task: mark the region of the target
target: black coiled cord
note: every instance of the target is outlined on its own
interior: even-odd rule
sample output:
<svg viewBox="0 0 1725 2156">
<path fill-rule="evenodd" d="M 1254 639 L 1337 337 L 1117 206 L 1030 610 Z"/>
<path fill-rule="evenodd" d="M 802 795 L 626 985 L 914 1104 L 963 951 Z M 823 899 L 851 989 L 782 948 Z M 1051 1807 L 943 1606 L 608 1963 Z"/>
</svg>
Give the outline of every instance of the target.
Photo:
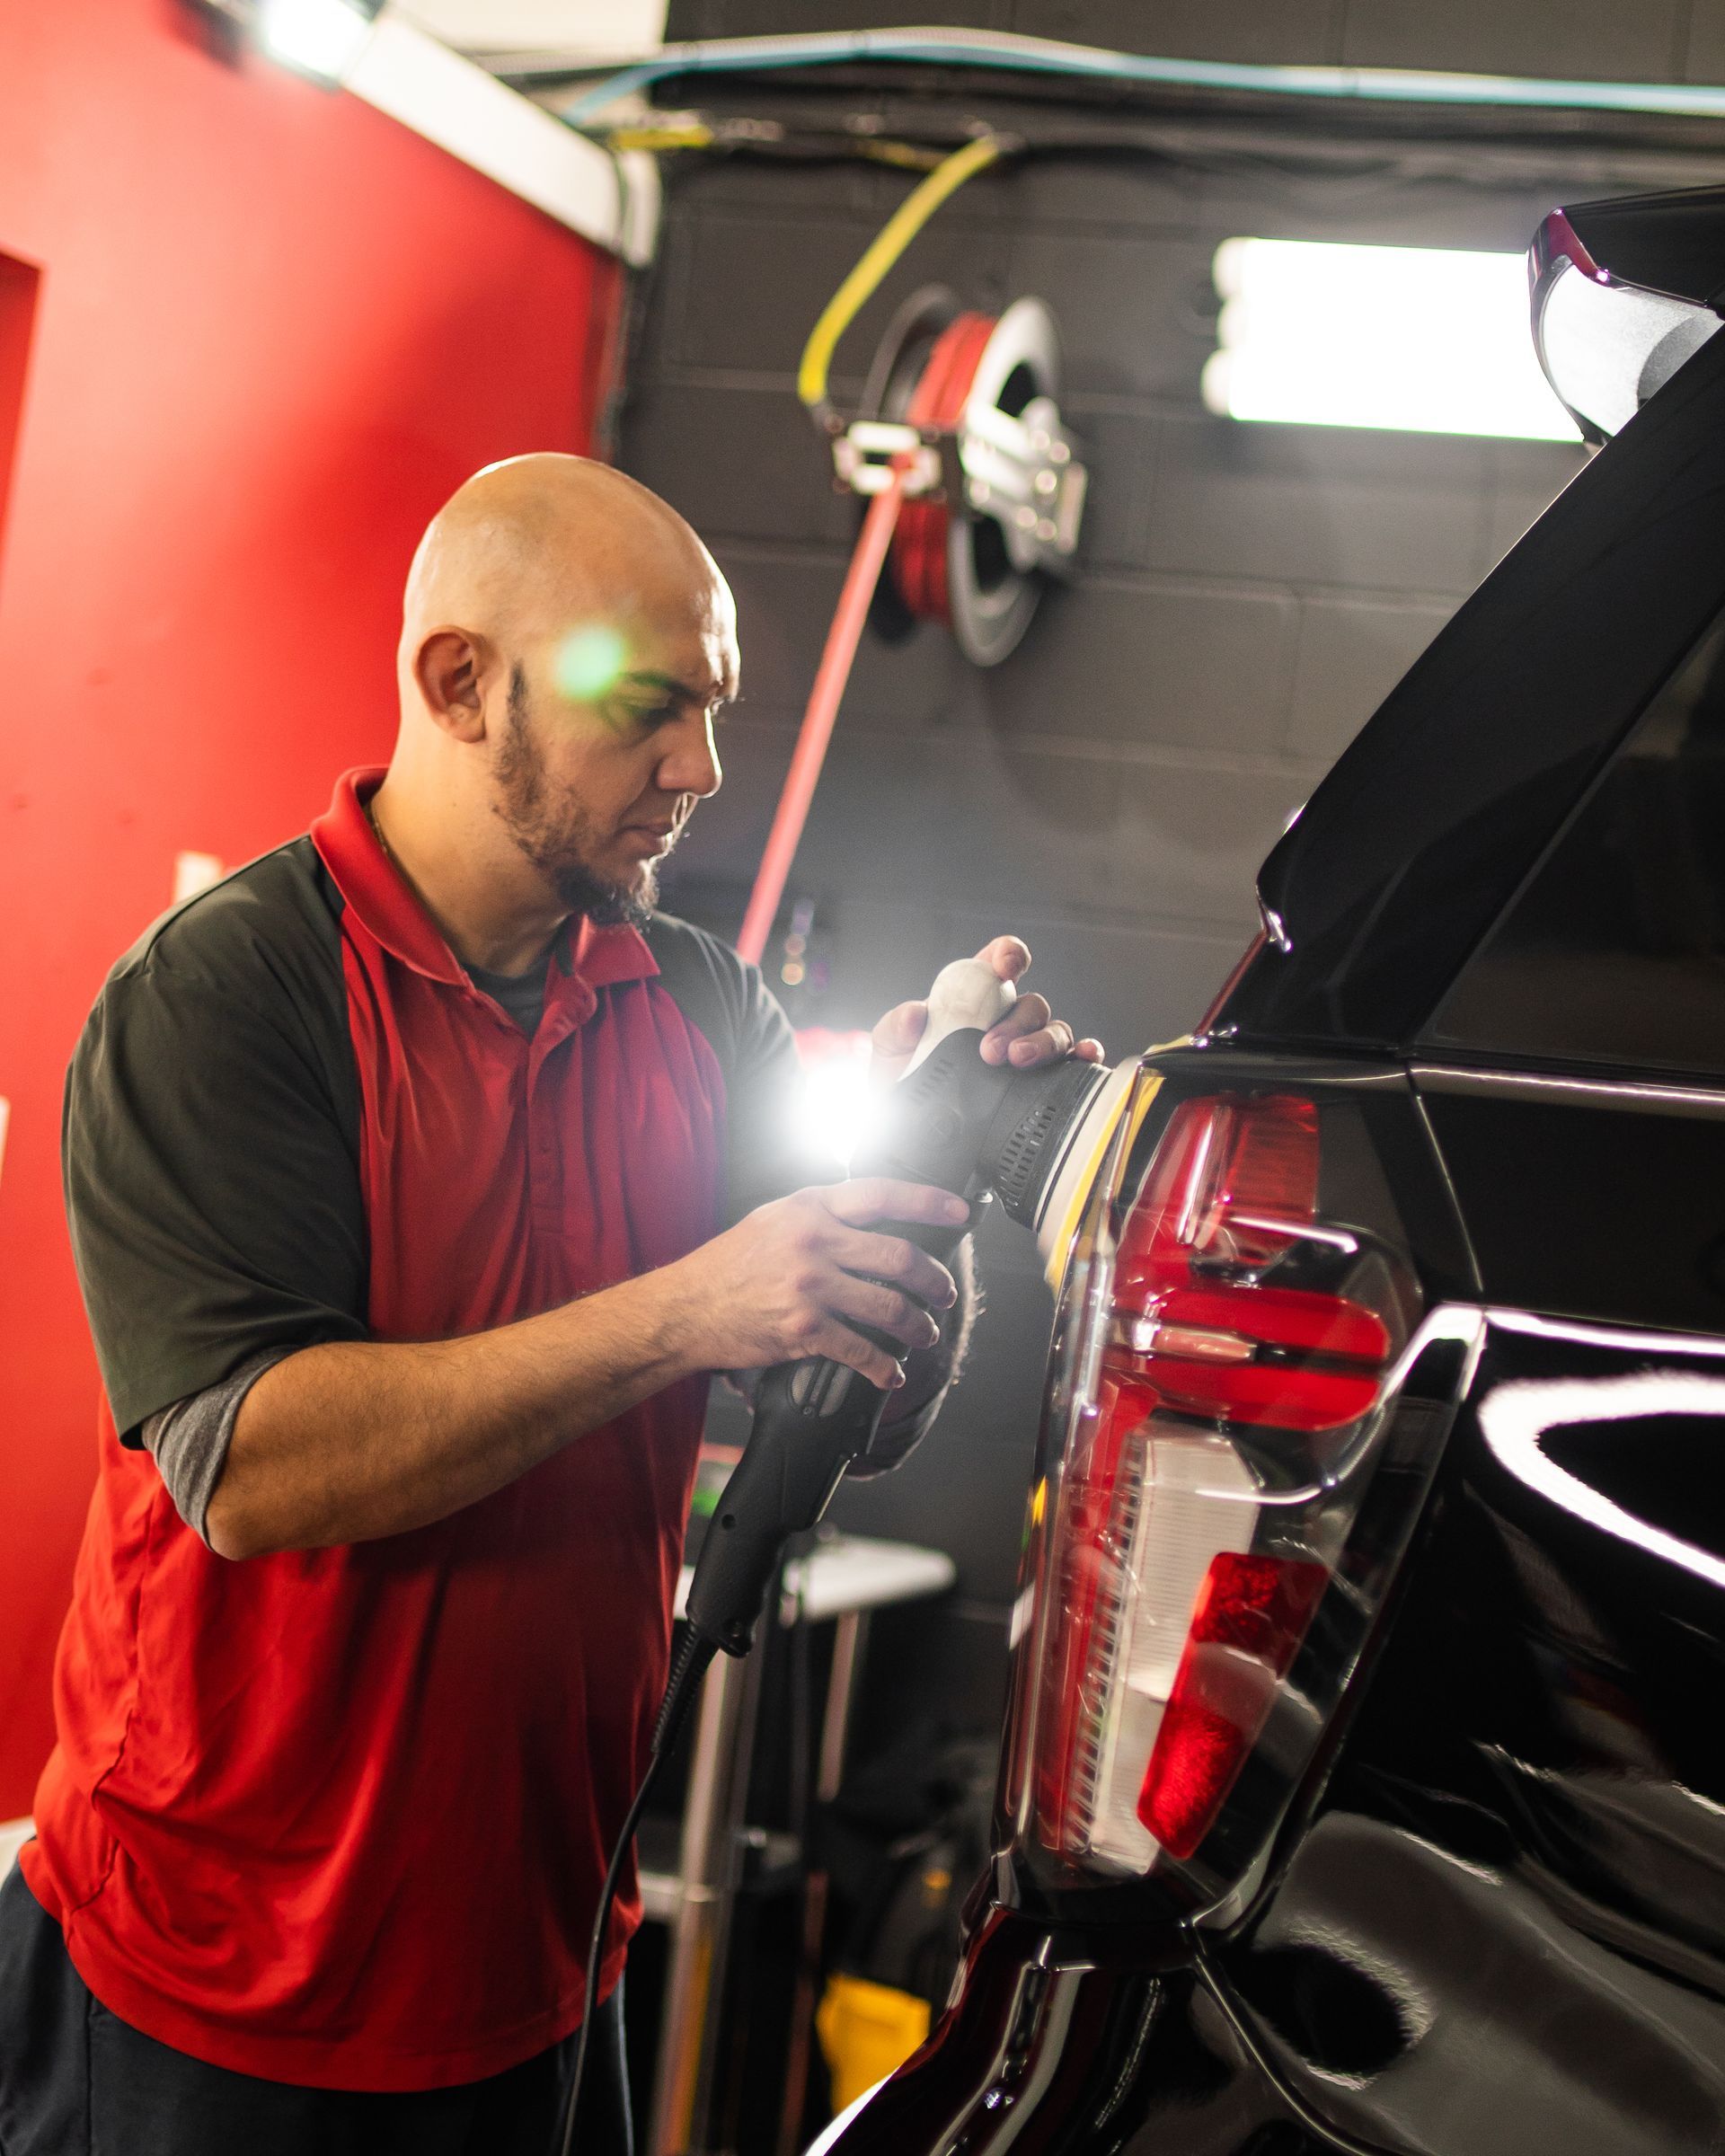
<svg viewBox="0 0 1725 2156">
<path fill-rule="evenodd" d="M 560 2156 L 571 2156 L 576 2119 L 586 2065 L 592 2016 L 598 2003 L 597 1991 L 609 1917 L 623 1871 L 648 1799 L 679 1733 L 717 1647 L 690 1628 L 673 1666 L 656 1725 L 649 1765 L 638 1788 L 614 1848 L 597 1905 L 586 1966 L 583 2012 L 561 2129 L 554 2143 Z"/>
</svg>

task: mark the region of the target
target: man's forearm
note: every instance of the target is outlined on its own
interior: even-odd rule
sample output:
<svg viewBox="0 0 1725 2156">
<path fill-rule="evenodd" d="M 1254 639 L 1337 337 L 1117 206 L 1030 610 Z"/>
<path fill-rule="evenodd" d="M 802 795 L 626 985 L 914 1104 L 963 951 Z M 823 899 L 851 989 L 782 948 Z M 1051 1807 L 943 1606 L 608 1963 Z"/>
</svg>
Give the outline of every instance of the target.
<svg viewBox="0 0 1725 2156">
<path fill-rule="evenodd" d="M 950 1275 L 913 1244 L 871 1230 L 878 1220 L 951 1229 L 966 1217 L 964 1204 L 938 1188 L 869 1178 L 774 1201 L 670 1265 L 540 1316 L 456 1340 L 420 1344 L 334 1343 L 305 1348 L 266 1370 L 244 1396 L 203 1524 L 211 1548 L 228 1558 L 373 1540 L 429 1524 L 493 1493 L 567 1445 L 682 1377 L 829 1353 L 884 1387 L 898 1375 L 880 1331 L 919 1350 L 936 1331 L 927 1305 L 945 1306 L 958 1290 Z"/>
<path fill-rule="evenodd" d="M 427 1524 L 493 1493 L 569 1443 L 694 1371 L 673 1272 L 668 1268 L 532 1319 L 463 1339 L 422 1344 L 336 1343 L 305 1348 L 270 1368 L 247 1392 L 205 1520 L 210 1547 L 227 1558 L 376 1539 Z"/>
</svg>

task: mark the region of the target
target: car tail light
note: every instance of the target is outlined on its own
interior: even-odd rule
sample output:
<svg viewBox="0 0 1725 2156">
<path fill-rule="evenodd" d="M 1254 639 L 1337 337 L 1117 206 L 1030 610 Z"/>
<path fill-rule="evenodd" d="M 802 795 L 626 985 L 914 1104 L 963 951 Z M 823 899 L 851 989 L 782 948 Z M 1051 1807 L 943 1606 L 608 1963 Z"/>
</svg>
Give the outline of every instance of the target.
<svg viewBox="0 0 1725 2156">
<path fill-rule="evenodd" d="M 1128 1875 L 1186 1864 L 1206 1849 L 1253 1767 L 1262 1768 L 1256 1812 L 1287 1790 L 1352 1663 L 1297 1680 L 1303 1651 L 1335 1576 L 1384 1420 L 1392 1370 L 1418 1317 L 1419 1297 L 1392 1223 L 1331 1218 L 1323 1206 L 1328 1144 L 1359 1151 L 1358 1121 L 1292 1091 L 1241 1091 L 1181 1100 L 1154 1142 L 1132 1197 L 1124 1157 L 1092 1222 L 1094 1242 L 1068 1279 L 1063 1444 L 1039 1493 L 1036 1625 L 1020 1713 L 1032 1840 L 1069 1865 Z"/>
<path fill-rule="evenodd" d="M 1157 1842 L 1177 1859 L 1193 1855 L 1262 1727 L 1278 1684 L 1286 1675 L 1329 1579 L 1323 1565 L 1302 1560 L 1227 1552 L 1213 1559 L 1196 1601 L 1181 1660 L 1137 1800 L 1137 1816 Z"/>
</svg>

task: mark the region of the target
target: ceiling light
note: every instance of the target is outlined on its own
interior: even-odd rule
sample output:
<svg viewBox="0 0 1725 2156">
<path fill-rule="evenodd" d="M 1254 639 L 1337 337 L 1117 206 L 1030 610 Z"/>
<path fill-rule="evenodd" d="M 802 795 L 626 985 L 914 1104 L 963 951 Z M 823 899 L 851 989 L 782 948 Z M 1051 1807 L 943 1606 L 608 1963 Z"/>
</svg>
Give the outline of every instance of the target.
<svg viewBox="0 0 1725 2156">
<path fill-rule="evenodd" d="M 382 0 L 260 0 L 256 20 L 258 40 L 273 58 L 332 86 L 342 83 L 369 39 Z"/>
<path fill-rule="evenodd" d="M 1216 250 L 1215 286 L 1223 301 L 1216 350 L 1205 365 L 1201 388 L 1208 409 L 1233 419 L 1575 442 L 1579 431 L 1544 379 L 1532 341 L 1526 260 L 1517 254 L 1232 237 Z"/>
</svg>

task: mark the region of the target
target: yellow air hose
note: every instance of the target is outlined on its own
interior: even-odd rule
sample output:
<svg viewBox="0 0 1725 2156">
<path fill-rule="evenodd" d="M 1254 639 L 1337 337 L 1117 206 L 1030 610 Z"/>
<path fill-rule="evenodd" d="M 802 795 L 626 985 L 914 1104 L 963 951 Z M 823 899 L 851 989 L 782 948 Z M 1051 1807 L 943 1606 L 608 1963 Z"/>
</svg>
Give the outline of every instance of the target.
<svg viewBox="0 0 1725 2156">
<path fill-rule="evenodd" d="M 1003 143 L 994 136 L 983 136 L 947 156 L 911 193 L 867 248 L 822 312 L 803 349 L 798 371 L 797 393 L 803 405 L 824 422 L 828 411 L 827 393 L 830 361 L 840 337 L 934 210 L 969 178 L 1001 156 Z"/>
</svg>

